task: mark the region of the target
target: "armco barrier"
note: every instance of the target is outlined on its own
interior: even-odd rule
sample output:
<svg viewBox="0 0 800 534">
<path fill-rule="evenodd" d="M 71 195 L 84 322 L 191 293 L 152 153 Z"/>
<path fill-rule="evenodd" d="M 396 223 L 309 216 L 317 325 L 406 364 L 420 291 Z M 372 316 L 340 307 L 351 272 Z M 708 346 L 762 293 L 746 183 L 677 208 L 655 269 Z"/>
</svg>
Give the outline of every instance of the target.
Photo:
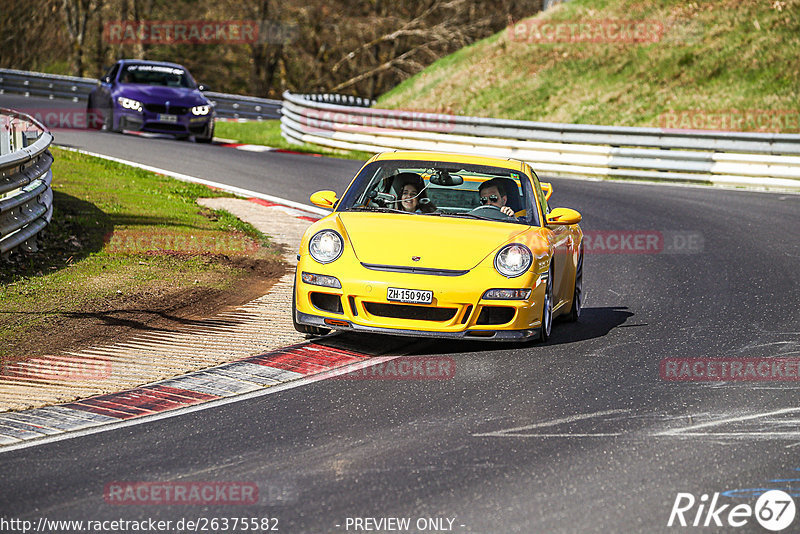
<svg viewBox="0 0 800 534">
<path fill-rule="evenodd" d="M 37 251 L 36 236 L 51 222 L 53 195 L 50 186 L 52 178 L 51 164 L 53 159 L 48 149 L 53 139 L 45 127 L 29 116 L 0 107 L 0 255 L 4 255 L 18 247 L 28 251 Z"/>
<path fill-rule="evenodd" d="M 696 131 L 549 123 L 388 110 L 334 104 L 286 92 L 282 112 L 282 133 L 290 142 L 314 144 L 327 147 L 373 152 L 398 149 L 446 151 L 514 158 L 530 162 L 537 171 L 549 176 L 574 175 L 614 178 L 660 180 L 785 189 L 800 189 L 800 135 L 790 134 Z"/>
<path fill-rule="evenodd" d="M 70 99 L 75 102 L 84 102 L 88 99 L 88 95 L 99 81 L 95 79 L 56 75 L 7 69 L 0 69 L 0 93 L 8 93 L 51 98 L 63 98 Z M 214 103 L 217 116 L 223 118 L 235 118 L 260 120 L 265 119 L 276 119 L 280 117 L 281 100 L 277 100 L 213 92 L 208 91 L 203 93 Z"/>
</svg>

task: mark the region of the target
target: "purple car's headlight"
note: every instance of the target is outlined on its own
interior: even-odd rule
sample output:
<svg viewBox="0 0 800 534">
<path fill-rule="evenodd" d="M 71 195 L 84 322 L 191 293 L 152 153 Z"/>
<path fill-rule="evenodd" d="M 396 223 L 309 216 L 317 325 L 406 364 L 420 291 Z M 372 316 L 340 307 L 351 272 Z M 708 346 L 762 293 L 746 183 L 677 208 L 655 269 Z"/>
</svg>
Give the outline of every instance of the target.
<svg viewBox="0 0 800 534">
<path fill-rule="evenodd" d="M 211 110 L 211 106 L 209 105 L 203 105 L 199 106 L 195 106 L 191 108 L 191 113 L 196 116 L 208 115 L 209 114 Z"/>
<path fill-rule="evenodd" d="M 123 97 L 118 97 L 117 102 L 125 109 L 129 109 L 135 111 L 141 112 L 143 109 L 142 103 L 138 101 L 131 99 Z"/>
</svg>

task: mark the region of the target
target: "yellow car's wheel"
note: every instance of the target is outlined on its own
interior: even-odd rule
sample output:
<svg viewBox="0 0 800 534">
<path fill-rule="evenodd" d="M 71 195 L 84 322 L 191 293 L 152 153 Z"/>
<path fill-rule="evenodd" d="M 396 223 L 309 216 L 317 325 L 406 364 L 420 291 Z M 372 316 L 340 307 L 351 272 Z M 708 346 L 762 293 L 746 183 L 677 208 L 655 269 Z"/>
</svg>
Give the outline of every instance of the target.
<svg viewBox="0 0 800 534">
<path fill-rule="evenodd" d="M 567 320 L 571 322 L 575 322 L 579 320 L 580 315 L 583 302 L 582 279 L 583 261 L 583 248 L 581 248 L 576 268 L 576 273 L 574 291 L 572 305 L 569 315 L 567 316 Z"/>
<path fill-rule="evenodd" d="M 549 339 L 551 331 L 553 318 L 552 314 L 553 298 L 553 287 L 552 282 L 553 272 L 552 265 L 548 271 L 543 308 L 539 338 L 539 342 L 545 342 Z"/>
</svg>

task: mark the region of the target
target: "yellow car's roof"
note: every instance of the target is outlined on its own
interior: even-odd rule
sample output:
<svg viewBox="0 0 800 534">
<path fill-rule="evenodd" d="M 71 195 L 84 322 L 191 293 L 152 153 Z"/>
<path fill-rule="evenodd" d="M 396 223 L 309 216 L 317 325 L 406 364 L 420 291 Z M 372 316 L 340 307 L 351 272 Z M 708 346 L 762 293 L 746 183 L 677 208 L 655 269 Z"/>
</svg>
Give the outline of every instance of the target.
<svg viewBox="0 0 800 534">
<path fill-rule="evenodd" d="M 523 163 L 518 160 L 466 154 L 425 151 L 399 151 L 382 152 L 373 157 L 370 161 L 387 160 L 418 160 L 460 163 L 483 165 L 498 167 L 524 172 Z"/>
</svg>

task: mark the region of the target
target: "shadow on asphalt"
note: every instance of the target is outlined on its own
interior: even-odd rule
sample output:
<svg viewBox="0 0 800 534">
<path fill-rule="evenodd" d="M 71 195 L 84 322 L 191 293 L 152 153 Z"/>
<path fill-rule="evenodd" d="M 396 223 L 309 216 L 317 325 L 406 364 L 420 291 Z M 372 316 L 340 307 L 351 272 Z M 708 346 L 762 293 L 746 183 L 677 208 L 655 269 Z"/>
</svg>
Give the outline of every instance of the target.
<svg viewBox="0 0 800 534">
<path fill-rule="evenodd" d="M 536 341 L 518 342 L 498 342 L 474 340 L 420 338 L 348 332 L 316 339 L 318 343 L 329 346 L 369 354 L 374 356 L 402 353 L 413 355 L 426 354 L 445 354 L 479 352 L 514 349 L 522 347 L 545 347 L 578 342 L 603 337 L 615 328 L 622 327 L 627 320 L 634 315 L 627 307 L 583 307 L 580 320 L 576 323 L 569 323 L 558 319 L 554 324 L 550 339 L 545 345 Z"/>
</svg>

